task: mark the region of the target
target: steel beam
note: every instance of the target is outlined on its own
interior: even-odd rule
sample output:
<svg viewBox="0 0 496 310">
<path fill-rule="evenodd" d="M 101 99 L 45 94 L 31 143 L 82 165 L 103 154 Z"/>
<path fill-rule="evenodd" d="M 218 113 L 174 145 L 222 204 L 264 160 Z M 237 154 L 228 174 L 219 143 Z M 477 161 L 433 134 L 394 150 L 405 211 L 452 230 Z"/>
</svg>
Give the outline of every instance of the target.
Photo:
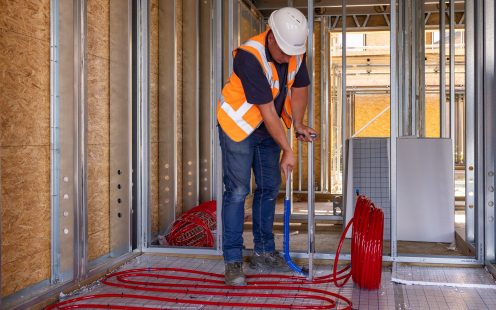
<svg viewBox="0 0 496 310">
<path fill-rule="evenodd" d="M 372 15 L 368 14 L 367 14 L 362 26 L 363 28 L 367 28 L 368 22 L 370 20 L 370 16 Z"/>
<path fill-rule="evenodd" d="M 223 0 L 213 0 L 213 21 L 212 25 L 213 37 L 213 80 L 214 90 L 211 99 L 212 118 L 215 119 L 217 107 L 217 101 L 221 94 L 221 90 L 223 83 L 223 63 L 222 58 L 224 49 L 223 42 L 223 27 L 222 23 L 223 19 Z M 211 127 L 213 135 L 213 177 L 214 191 L 213 189 L 214 198 L 217 203 L 217 214 L 216 254 L 218 255 L 222 253 L 222 199 L 223 194 L 222 163 L 222 156 L 216 122 L 212 122 Z"/>
<path fill-rule="evenodd" d="M 298 140 L 296 141 L 297 145 L 297 158 L 298 174 L 297 178 L 298 184 L 298 191 L 302 191 L 303 189 L 302 185 L 303 179 L 303 169 L 302 148 L 302 142 Z M 294 7 L 294 1 L 292 0 L 288 0 L 288 6 Z M 293 205 L 291 202 L 291 214 L 293 211 Z M 293 182 L 292 178 L 290 182 Z M 308 46 L 307 44 L 307 50 L 308 48 L 309 44 Z"/>
<path fill-rule="evenodd" d="M 297 143 L 297 147 L 298 167 L 298 191 L 302 191 L 303 189 L 302 185 L 303 181 L 303 168 L 302 149 L 302 142 L 298 140 Z"/>
<path fill-rule="evenodd" d="M 450 79 L 449 86 L 450 100 L 449 129 L 450 135 L 449 135 L 452 140 L 453 146 L 453 154 L 455 157 L 455 147 L 454 149 L 455 141 L 455 92 L 456 87 L 455 82 L 455 56 L 456 58 L 455 49 L 455 15 L 454 0 L 450 0 L 449 5 L 450 12 L 449 14 L 450 18 L 449 23 L 450 26 L 449 31 L 449 48 L 450 46 L 449 55 L 449 61 L 450 73 L 449 77 Z M 453 162 L 455 163 L 455 158 Z"/>
<path fill-rule="evenodd" d="M 465 70 L 465 148 L 464 152 L 465 160 L 465 215 L 466 219 L 465 230 L 465 240 L 471 244 L 475 244 L 475 201 L 474 197 L 475 189 L 475 124 L 475 68 L 476 64 L 475 51 L 475 9 L 473 1 L 466 1 L 466 5 L 465 56 L 466 61 Z"/>
<path fill-rule="evenodd" d="M 159 177 L 159 231 L 164 232 L 175 219 L 176 210 L 178 202 L 178 177 L 177 173 L 178 161 L 178 151 L 177 153 L 178 142 L 177 138 L 178 132 L 177 116 L 178 112 L 178 105 L 177 98 L 178 94 L 177 83 L 177 31 L 176 0 L 172 1 L 163 1 L 159 2 L 159 53 L 158 57 L 159 65 L 159 76 L 160 86 L 158 87 L 159 97 L 158 103 L 159 107 Z"/>
<path fill-rule="evenodd" d="M 255 3 L 258 10 L 273 10 L 281 8 L 287 5 L 288 0 L 259 0 Z M 389 1 L 385 0 L 357 0 L 349 4 L 350 7 L 357 6 L 371 6 L 388 5 Z M 322 8 L 341 8 L 340 3 L 332 0 L 321 0 L 311 6 Z M 293 0 L 292 6 L 299 9 L 309 7 L 307 0 Z"/>
<path fill-rule="evenodd" d="M 401 102 L 399 112 L 401 116 L 400 120 L 400 129 L 399 136 L 414 136 L 421 137 L 425 136 L 425 59 L 424 40 L 425 32 L 424 7 L 422 1 L 401 1 L 399 4 L 399 51 L 405 53 L 399 59 L 399 77 L 402 77 L 399 92 Z"/>
<path fill-rule="evenodd" d="M 227 76 L 228 78 L 231 74 L 233 70 L 233 59 L 232 52 L 234 48 L 235 44 L 234 39 L 234 5 L 235 0 L 228 0 L 227 3 L 227 23 L 228 21 L 227 30 L 228 39 L 227 42 L 227 47 L 228 63 L 227 67 L 228 69 Z"/>
<path fill-rule="evenodd" d="M 425 36 L 424 7 L 423 1 L 413 1 L 414 5 L 412 9 L 413 19 L 413 35 L 414 39 L 412 43 L 412 71 L 413 74 L 412 79 L 412 86 L 415 91 L 411 93 L 416 95 L 411 98 L 412 102 L 412 115 L 415 125 L 415 135 L 418 137 L 425 137 L 426 128 L 425 127 L 425 46 L 424 48 Z"/>
<path fill-rule="evenodd" d="M 465 20 L 466 12 L 464 11 L 461 18 L 460 19 L 457 23 L 458 26 L 460 26 L 464 24 L 465 22 Z"/>
<path fill-rule="evenodd" d="M 447 114 L 452 111 L 447 111 L 446 98 L 446 54 L 445 50 L 446 45 L 445 40 L 445 29 L 446 23 L 445 19 L 446 15 L 445 10 L 445 0 L 439 0 L 439 12 L 440 16 L 439 21 L 439 31 L 440 35 L 439 46 L 439 57 L 440 71 L 439 79 L 440 103 L 439 101 L 440 109 L 440 126 L 441 138 L 445 138 L 449 137 L 449 128 L 447 123 L 448 119 Z"/>
<path fill-rule="evenodd" d="M 397 257 L 397 185 L 396 181 L 397 169 L 397 151 L 396 144 L 399 133 L 398 120 L 399 120 L 398 111 L 400 106 L 398 89 L 401 82 L 399 80 L 398 51 L 399 47 L 403 46 L 401 42 L 398 41 L 398 33 L 401 33 L 398 27 L 397 9 L 393 9 L 391 13 L 390 46 L 390 86 L 391 90 L 390 97 L 390 136 L 390 178 L 391 200 L 391 219 L 390 254 L 393 258 Z M 397 7 L 397 0 L 391 0 L 390 4 L 393 8 Z M 398 7 L 401 9 L 401 5 Z"/>
<path fill-rule="evenodd" d="M 326 104 L 325 88 L 327 78 L 326 77 L 326 68 L 327 64 L 325 60 L 325 53 L 327 42 L 326 38 L 327 30 L 326 19 L 322 18 L 320 22 L 320 126 L 319 130 L 321 142 L 320 153 L 320 173 L 319 188 L 321 191 L 324 187 L 325 174 L 324 167 L 324 163 L 327 162 L 325 152 L 326 154 L 325 134 L 326 136 L 325 129 L 327 128 L 325 108 Z"/>
<path fill-rule="evenodd" d="M 150 221 L 151 220 L 149 203 L 150 199 L 150 137 L 149 93 L 150 89 L 149 80 L 150 65 L 149 61 L 150 39 L 149 26 L 150 4 L 149 0 L 144 0 L 140 2 L 139 11 L 137 15 L 137 27 L 136 31 L 138 40 L 138 45 L 136 48 L 137 54 L 136 58 L 138 63 L 137 82 L 137 93 L 138 100 L 137 104 L 136 127 L 138 131 L 136 134 L 136 141 L 137 182 L 136 199 L 138 206 L 137 227 L 136 231 L 137 235 L 137 246 L 140 251 L 145 247 L 150 239 L 151 230 Z"/>
<path fill-rule="evenodd" d="M 74 165 L 73 176 L 74 180 L 75 212 L 75 219 L 74 236 L 76 244 L 74 250 L 74 270 L 75 278 L 79 281 L 85 278 L 87 274 L 88 252 L 87 232 L 88 228 L 87 195 L 87 181 L 86 158 L 87 133 L 86 132 L 87 120 L 86 83 L 87 79 L 86 72 L 86 16 L 87 18 L 86 9 L 87 7 L 86 0 L 76 0 L 74 4 L 74 52 L 73 56 L 74 66 L 74 125 L 73 129 L 74 135 Z"/>
<path fill-rule="evenodd" d="M 308 173 L 307 177 L 308 183 L 308 241 L 309 271 L 308 279 L 313 280 L 313 256 L 315 252 L 315 204 L 314 181 L 314 145 L 311 141 L 307 146 L 308 154 Z M 314 81 L 314 44 L 313 40 L 314 24 L 314 19 L 313 0 L 308 0 L 308 20 L 309 30 L 307 52 L 308 71 L 312 74 L 312 81 Z M 314 127 L 314 102 L 315 96 L 312 85 L 309 89 L 308 120 L 308 127 Z"/>
<path fill-rule="evenodd" d="M 213 73 L 214 53 L 212 18 L 212 0 L 200 1 L 200 25 L 199 30 L 200 34 L 199 43 L 199 49 L 202 55 L 202 59 L 207 60 L 199 62 L 199 136 L 199 179 L 199 202 L 211 200 L 213 195 L 213 172 L 212 168 L 213 160 L 212 154 L 213 150 L 213 137 L 215 134 L 215 126 L 216 122 L 215 111 L 216 101 L 212 96 L 214 84 L 212 73 Z"/>
<path fill-rule="evenodd" d="M 148 107 L 149 89 L 148 78 L 150 67 L 148 60 L 148 52 L 150 48 L 150 36 L 148 30 L 148 20 L 150 12 L 150 3 L 146 0 L 144 0 L 137 4 L 138 11 L 136 14 L 136 66 L 137 70 L 136 75 L 136 95 L 137 99 L 136 106 L 136 145 L 135 149 L 136 163 L 136 201 L 138 214 L 137 215 L 137 247 L 140 252 L 150 239 L 150 220 L 151 220 L 149 203 L 150 199 L 150 160 L 149 133 L 150 129 L 142 124 L 149 124 Z"/>
<path fill-rule="evenodd" d="M 484 0 L 476 0 L 474 7 L 474 25 L 475 35 L 474 39 L 475 69 L 474 76 L 468 78 L 472 78 L 475 82 L 474 89 L 475 123 L 475 179 L 474 193 L 475 201 L 475 234 L 477 258 L 484 261 L 485 253 L 485 217 L 484 213 L 485 205 L 484 174 L 485 176 L 484 165 L 484 89 L 484 27 L 484 23 L 479 20 L 485 16 L 484 11 Z"/>
<path fill-rule="evenodd" d="M 348 4 L 347 11 L 348 16 L 382 15 L 387 14 L 389 20 L 390 8 L 389 1 L 371 3 L 367 4 L 352 1 L 354 2 Z M 317 16 L 341 16 L 341 6 L 340 2 L 328 0 L 329 1 L 319 1 L 314 3 L 314 7 L 319 9 Z M 286 6 L 281 2 L 267 0 L 264 2 L 256 1 L 256 6 L 262 14 L 267 15 L 274 10 Z M 424 1 L 425 13 L 435 15 L 439 13 L 439 0 Z M 464 0 L 455 0 L 455 8 L 456 12 L 463 12 L 464 6 Z M 297 6 L 302 12 L 307 13 L 307 5 L 301 1 Z M 439 25 L 436 19 L 436 24 Z"/>
<path fill-rule="evenodd" d="M 411 76 L 411 67 L 410 65 L 412 56 L 410 52 L 411 48 L 411 29 L 412 24 L 410 15 L 410 7 L 403 1 L 398 2 L 398 25 L 395 31 L 392 29 L 391 34 L 398 38 L 398 43 L 394 46 L 391 42 L 391 54 L 395 53 L 390 57 L 399 56 L 399 51 L 403 51 L 402 57 L 398 57 L 398 77 L 402 77 Z M 398 135 L 412 135 L 412 123 L 409 111 L 411 110 L 411 102 L 409 99 L 411 96 L 411 84 L 409 83 L 407 78 L 402 78 L 399 82 L 398 89 L 400 101 L 395 102 L 398 106 Z M 393 114 L 391 114 L 391 121 L 393 121 Z M 395 139 L 391 139 L 392 143 L 395 143 Z M 393 131 L 393 127 L 391 127 L 391 134 Z M 391 113 L 395 112 L 392 109 Z"/>
<path fill-rule="evenodd" d="M 485 264 L 494 264 L 496 261 L 496 240 L 495 236 L 496 228 L 495 196 L 496 140 L 496 126 L 495 122 L 496 116 L 496 108 L 494 104 L 496 100 L 496 80 L 494 74 L 495 64 L 495 5 L 493 0 L 484 0 L 484 20 L 483 24 L 484 32 L 483 48 L 484 52 L 483 79 L 484 83 L 483 87 L 484 91 L 483 96 L 483 122 L 484 126 L 483 131 L 484 166 L 483 177 L 484 196 L 483 200 L 484 206 L 484 218 Z"/>
<path fill-rule="evenodd" d="M 453 159 L 452 168 L 455 172 L 456 156 L 456 151 L 455 147 L 457 139 L 455 128 L 455 117 L 456 113 L 455 106 L 455 73 L 456 75 L 455 68 L 455 19 L 454 0 L 450 0 L 449 5 L 449 71 L 449 110 L 448 129 L 449 136 L 451 140 L 452 148 Z M 453 182 L 454 185 L 454 179 Z"/>
<path fill-rule="evenodd" d="M 346 205 L 348 198 L 346 197 L 347 189 L 347 163 L 347 156 L 348 156 L 346 148 L 347 144 L 346 142 L 348 138 L 349 132 L 348 133 L 349 116 L 350 112 L 348 108 L 347 94 L 346 85 L 346 54 L 347 56 L 346 47 L 346 41 L 347 27 L 346 23 L 347 11 L 347 0 L 341 0 L 342 8 L 341 16 L 342 20 L 342 31 L 341 36 L 342 36 L 341 73 L 341 138 L 342 170 L 342 211 L 347 209 Z"/>
<path fill-rule="evenodd" d="M 199 146 L 200 142 L 199 137 L 199 44 L 199 36 L 200 32 L 199 23 L 199 1 L 193 0 L 183 0 L 182 37 L 182 79 L 189 82 L 182 85 L 182 93 L 182 151 L 182 170 L 181 174 L 182 182 L 182 210 L 186 211 L 191 209 L 197 205 L 199 200 Z"/>
<path fill-rule="evenodd" d="M 78 8 L 73 2 L 61 1 L 53 1 L 53 8 L 58 7 L 52 13 L 52 30 L 51 93 L 51 120 L 52 126 L 51 130 L 52 168 L 52 253 L 52 283 L 62 282 L 74 279 L 75 273 L 74 263 L 76 259 L 75 240 L 77 223 L 75 219 L 78 214 L 76 192 L 80 181 L 74 173 L 76 170 L 76 141 L 75 132 L 77 120 L 77 98 L 75 94 L 78 68 L 74 58 L 77 47 L 75 43 L 78 34 L 75 30 Z"/>
<path fill-rule="evenodd" d="M 132 179 L 132 60 L 132 1 L 110 0 L 110 7 L 110 128 L 110 249 L 110 257 L 118 257 L 131 251 L 131 241 Z"/>
<path fill-rule="evenodd" d="M 329 120 L 329 65 L 330 46 L 329 37 L 330 35 L 328 26 L 329 26 L 329 17 L 323 17 L 321 23 L 321 186 L 320 188 L 322 192 L 329 192 L 329 142 L 330 144 L 329 135 L 330 131 Z"/>
<path fill-rule="evenodd" d="M 51 156 L 51 224 L 51 283 L 57 283 L 60 279 L 60 229 L 60 219 L 59 170 L 60 163 L 59 120 L 59 97 L 59 66 L 60 62 L 59 55 L 59 4 L 58 0 L 51 0 L 50 5 L 50 33 L 51 47 L 50 68 L 51 73 L 50 76 L 50 109 L 51 114 L 50 118 L 51 126 L 50 130 L 51 134 L 50 144 Z"/>
</svg>

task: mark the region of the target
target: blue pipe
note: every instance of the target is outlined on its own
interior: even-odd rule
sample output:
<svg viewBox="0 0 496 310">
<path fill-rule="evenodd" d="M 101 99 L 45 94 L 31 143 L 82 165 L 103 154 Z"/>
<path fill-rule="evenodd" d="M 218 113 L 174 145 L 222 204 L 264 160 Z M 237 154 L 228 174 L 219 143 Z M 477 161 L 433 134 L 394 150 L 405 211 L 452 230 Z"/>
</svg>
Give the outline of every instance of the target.
<svg viewBox="0 0 496 310">
<path fill-rule="evenodd" d="M 291 203 L 289 198 L 289 194 L 287 191 L 286 196 L 284 203 L 284 238 L 283 242 L 284 252 L 284 258 L 287 264 L 292 270 L 296 272 L 304 275 L 308 275 L 308 271 L 303 268 L 298 267 L 291 259 L 289 252 L 289 236 L 290 234 L 289 227 L 291 208 Z"/>
</svg>

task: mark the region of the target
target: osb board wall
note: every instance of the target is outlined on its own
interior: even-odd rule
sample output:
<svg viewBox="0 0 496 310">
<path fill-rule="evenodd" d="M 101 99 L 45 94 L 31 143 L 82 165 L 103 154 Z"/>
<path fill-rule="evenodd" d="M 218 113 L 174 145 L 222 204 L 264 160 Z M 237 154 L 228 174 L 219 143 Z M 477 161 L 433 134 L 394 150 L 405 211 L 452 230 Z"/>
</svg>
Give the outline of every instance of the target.
<svg viewBox="0 0 496 310">
<path fill-rule="evenodd" d="M 109 46 L 110 8 L 109 0 L 87 0 L 87 107 L 88 111 L 87 118 L 87 176 L 88 186 L 87 191 L 88 207 L 88 256 L 89 260 L 108 254 L 110 249 L 109 202 L 110 181 L 109 168 L 110 136 L 110 85 L 109 77 L 110 61 Z"/>
<path fill-rule="evenodd" d="M 151 146 L 150 154 L 151 160 L 151 203 L 150 201 L 151 231 L 152 235 L 163 232 L 159 230 L 159 211 L 160 195 L 159 180 L 160 177 L 166 177 L 159 175 L 159 142 L 159 130 L 160 126 L 159 113 L 159 90 L 160 86 L 159 75 L 159 23 L 159 8 L 161 1 L 167 0 L 151 0 L 151 7 L 150 30 L 150 122 L 151 134 L 150 132 Z M 181 174 L 182 160 L 182 116 L 182 30 L 182 14 L 183 6 L 181 1 L 177 1 L 175 9 L 176 19 L 176 44 L 177 48 L 176 61 L 177 74 L 176 79 L 177 124 L 177 164 L 175 168 L 177 173 L 177 184 L 176 189 L 177 193 L 182 193 L 182 178 Z M 179 194 L 177 197 L 176 217 L 180 216 L 182 212 L 182 198 Z"/>
<path fill-rule="evenodd" d="M 158 233 L 159 227 L 158 215 L 159 195 L 159 169 L 158 165 L 159 161 L 158 154 L 158 89 L 159 76 L 158 71 L 158 36 L 159 32 L 158 27 L 158 10 L 159 0 L 151 0 L 150 25 L 150 123 L 151 130 L 150 134 L 151 146 L 150 154 L 151 162 L 151 181 L 150 179 L 151 197 L 150 205 L 151 211 L 151 229 L 152 235 Z"/>
<path fill-rule="evenodd" d="M 355 105 L 355 131 L 359 130 L 389 105 L 390 100 L 389 95 L 383 94 L 376 95 L 358 96 L 357 95 Z M 431 94 L 426 94 L 426 111 L 425 115 L 426 121 L 426 137 L 440 137 L 440 119 L 439 96 Z M 359 134 L 358 137 L 390 137 L 390 111 L 388 110 L 368 127 Z"/>
<path fill-rule="evenodd" d="M 425 102 L 426 102 L 425 122 L 426 130 L 426 137 L 440 137 L 440 112 L 439 99 L 439 95 L 431 94 L 426 94 Z"/>
<path fill-rule="evenodd" d="M 355 119 L 354 128 L 355 132 L 361 129 L 377 115 L 383 111 L 388 106 L 390 101 L 389 94 L 376 94 L 372 95 L 357 95 L 355 101 Z M 390 137 L 390 112 L 389 110 L 378 118 L 357 136 L 359 137 Z"/>
<path fill-rule="evenodd" d="M 12 1 L 0 0 L 0 134 L 1 226 L 1 296 L 7 296 L 38 282 L 49 279 L 50 273 L 50 92 L 50 0 Z"/>
</svg>

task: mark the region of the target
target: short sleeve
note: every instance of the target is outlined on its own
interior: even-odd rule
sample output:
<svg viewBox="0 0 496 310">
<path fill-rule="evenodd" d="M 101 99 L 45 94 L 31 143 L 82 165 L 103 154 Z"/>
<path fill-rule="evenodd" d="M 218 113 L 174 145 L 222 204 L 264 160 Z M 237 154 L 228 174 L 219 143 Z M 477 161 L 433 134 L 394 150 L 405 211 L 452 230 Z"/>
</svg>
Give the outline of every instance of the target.
<svg viewBox="0 0 496 310">
<path fill-rule="evenodd" d="M 305 87 L 309 85 L 310 85 L 310 81 L 308 71 L 306 64 L 306 53 L 303 58 L 302 63 L 295 77 L 295 80 L 292 86 L 297 88 L 301 87 Z"/>
<path fill-rule="evenodd" d="M 246 51 L 239 49 L 233 61 L 233 71 L 240 79 L 244 90 L 247 101 L 252 104 L 265 104 L 273 101 L 271 89 L 266 77 L 260 64 L 254 55 Z"/>
</svg>

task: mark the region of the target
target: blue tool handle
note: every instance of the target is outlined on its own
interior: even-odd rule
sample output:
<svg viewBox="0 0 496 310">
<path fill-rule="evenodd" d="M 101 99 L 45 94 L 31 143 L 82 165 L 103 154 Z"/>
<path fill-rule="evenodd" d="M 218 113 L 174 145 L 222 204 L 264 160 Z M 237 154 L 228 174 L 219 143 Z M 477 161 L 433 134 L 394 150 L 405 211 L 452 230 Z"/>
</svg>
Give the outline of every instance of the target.
<svg viewBox="0 0 496 310">
<path fill-rule="evenodd" d="M 308 275 L 308 270 L 303 270 L 294 263 L 291 259 L 289 252 L 289 245 L 290 241 L 289 237 L 290 235 L 289 226 L 291 209 L 291 205 L 290 196 L 288 190 L 288 186 L 286 186 L 286 197 L 284 201 L 284 237 L 283 242 L 284 254 L 284 258 L 287 264 L 292 270 L 296 272 L 304 275 Z M 288 172 L 287 181 L 288 183 L 290 179 Z"/>
</svg>

